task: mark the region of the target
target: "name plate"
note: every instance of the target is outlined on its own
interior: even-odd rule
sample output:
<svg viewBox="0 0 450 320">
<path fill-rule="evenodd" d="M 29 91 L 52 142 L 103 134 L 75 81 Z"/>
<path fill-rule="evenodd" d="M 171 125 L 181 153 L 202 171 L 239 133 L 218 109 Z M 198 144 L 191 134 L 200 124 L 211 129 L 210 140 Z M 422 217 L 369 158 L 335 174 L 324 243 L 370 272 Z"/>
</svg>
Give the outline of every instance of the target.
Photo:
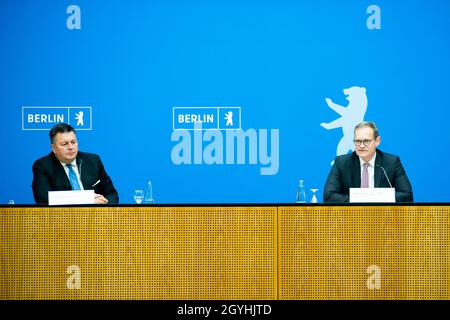
<svg viewBox="0 0 450 320">
<path fill-rule="evenodd" d="M 350 188 L 350 195 L 349 202 L 352 203 L 395 203 L 395 188 Z"/>
<path fill-rule="evenodd" d="M 73 190 L 69 191 L 48 191 L 49 201 L 49 205 L 61 205 L 84 204 L 95 204 L 95 195 L 94 190 Z"/>
</svg>

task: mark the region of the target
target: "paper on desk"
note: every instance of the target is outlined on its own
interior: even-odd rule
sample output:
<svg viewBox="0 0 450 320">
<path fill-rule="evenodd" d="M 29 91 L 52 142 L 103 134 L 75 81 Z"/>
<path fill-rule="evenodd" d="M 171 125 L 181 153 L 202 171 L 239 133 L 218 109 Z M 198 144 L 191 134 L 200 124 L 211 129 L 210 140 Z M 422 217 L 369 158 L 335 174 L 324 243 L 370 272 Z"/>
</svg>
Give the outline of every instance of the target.
<svg viewBox="0 0 450 320">
<path fill-rule="evenodd" d="M 69 191 L 48 191 L 49 201 L 49 205 L 59 205 L 82 204 L 95 204 L 95 195 L 94 190 L 73 190 Z"/>
</svg>

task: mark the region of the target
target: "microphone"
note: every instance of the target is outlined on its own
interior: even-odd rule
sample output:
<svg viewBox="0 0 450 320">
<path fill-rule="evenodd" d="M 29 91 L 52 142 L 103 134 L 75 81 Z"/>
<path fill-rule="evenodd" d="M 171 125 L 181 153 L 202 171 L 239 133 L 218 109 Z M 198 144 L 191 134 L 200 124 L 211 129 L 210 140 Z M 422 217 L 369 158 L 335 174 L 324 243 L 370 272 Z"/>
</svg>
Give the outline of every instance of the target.
<svg viewBox="0 0 450 320">
<path fill-rule="evenodd" d="M 81 178 L 81 169 L 83 162 L 82 158 L 81 160 L 80 158 L 79 165 L 79 170 L 80 180 Z"/>
<path fill-rule="evenodd" d="M 82 180 L 81 182 L 81 175 L 82 177 L 81 173 L 82 174 L 81 170 L 83 162 L 83 161 L 84 160 L 80 159 L 79 164 L 79 174 L 81 183 L 83 184 Z"/>
<path fill-rule="evenodd" d="M 381 168 L 384 174 L 384 175 L 386 178 L 390 186 L 391 189 L 392 187 L 392 185 L 383 166 L 382 166 L 375 164 L 375 166 Z"/>
</svg>

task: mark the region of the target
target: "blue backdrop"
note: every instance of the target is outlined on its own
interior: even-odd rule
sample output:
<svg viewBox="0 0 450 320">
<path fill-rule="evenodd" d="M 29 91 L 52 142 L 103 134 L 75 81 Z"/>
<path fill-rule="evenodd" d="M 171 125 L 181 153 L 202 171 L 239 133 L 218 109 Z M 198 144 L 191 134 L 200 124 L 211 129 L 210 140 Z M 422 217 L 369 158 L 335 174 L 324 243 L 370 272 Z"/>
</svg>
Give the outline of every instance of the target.
<svg viewBox="0 0 450 320">
<path fill-rule="evenodd" d="M 310 197 L 309 188 L 319 188 L 319 200 L 342 134 L 342 128 L 327 130 L 319 124 L 330 122 L 341 117 L 326 104 L 325 97 L 344 107 L 350 104 L 342 90 L 356 86 L 366 88 L 367 108 L 364 118 L 378 123 L 382 140 L 380 150 L 400 155 L 413 187 L 415 200 L 419 202 L 446 202 L 450 201 L 449 172 L 445 164 L 450 155 L 450 138 L 448 126 L 450 104 L 445 97 L 450 85 L 449 58 L 450 2 L 442 0 L 374 1 L 351 0 L 339 1 L 326 0 L 190 1 L 100 1 L 28 1 L 0 0 L 0 104 L 2 108 L 0 173 L 1 177 L 0 202 L 33 203 L 31 187 L 33 161 L 50 151 L 48 130 L 25 130 L 48 127 L 51 123 L 27 124 L 23 107 L 89 107 L 93 115 L 88 119 L 91 130 L 78 130 L 80 150 L 100 154 L 108 173 L 117 187 L 122 203 L 132 203 L 133 189 L 144 188 L 148 180 L 152 181 L 156 203 L 263 203 L 294 202 L 298 179 L 304 179 Z M 242 131 L 261 133 L 267 130 L 269 151 L 275 152 L 270 135 L 278 130 L 279 168 L 271 174 L 263 174 L 260 154 L 255 165 L 250 162 L 250 148 L 247 144 L 245 164 L 176 164 L 171 154 L 178 141 L 174 141 L 173 107 L 240 107 Z M 223 129 L 220 133 L 225 141 L 226 133 Z"/>
</svg>

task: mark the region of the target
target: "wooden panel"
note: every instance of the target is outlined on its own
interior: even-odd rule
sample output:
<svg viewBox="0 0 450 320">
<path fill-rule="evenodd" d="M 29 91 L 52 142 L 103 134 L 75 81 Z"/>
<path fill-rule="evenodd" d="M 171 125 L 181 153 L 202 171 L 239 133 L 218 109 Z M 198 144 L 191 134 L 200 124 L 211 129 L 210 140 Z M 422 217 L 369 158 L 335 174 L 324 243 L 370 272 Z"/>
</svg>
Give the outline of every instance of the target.
<svg viewBox="0 0 450 320">
<path fill-rule="evenodd" d="M 276 299 L 276 207 L 127 207 L 25 208 L 3 207 L 1 211 L 0 221 L 1 235 L 1 254 L 0 275 L 1 299 Z M 80 279 L 81 289 L 75 289 Z"/>
<path fill-rule="evenodd" d="M 417 206 L 413 207 L 393 206 L 342 206 L 336 207 L 311 206 L 307 207 L 279 207 L 280 280 L 279 289 L 281 299 L 449 299 L 450 275 L 450 253 L 449 249 L 450 219 L 448 206 Z"/>
<path fill-rule="evenodd" d="M 293 206 L 289 207 L 169 207 L 96 207 L 29 208 L 2 207 L 0 219 L 1 242 L 0 281 L 0 299 L 292 299 L 450 299 L 449 206 L 338 206 Z M 78 267 L 81 274 L 79 278 L 75 277 Z M 75 288 L 80 278 L 80 289 Z"/>
</svg>

